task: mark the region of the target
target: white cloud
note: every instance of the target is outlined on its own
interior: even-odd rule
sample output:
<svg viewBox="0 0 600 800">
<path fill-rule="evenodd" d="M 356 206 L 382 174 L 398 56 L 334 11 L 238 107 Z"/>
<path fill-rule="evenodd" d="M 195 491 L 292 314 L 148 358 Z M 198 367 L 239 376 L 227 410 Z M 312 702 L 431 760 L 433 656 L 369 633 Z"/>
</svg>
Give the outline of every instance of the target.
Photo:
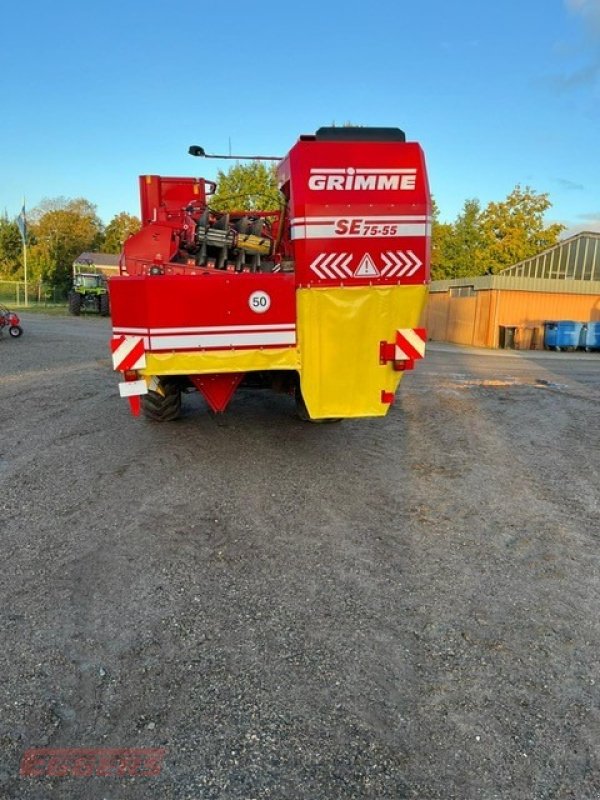
<svg viewBox="0 0 600 800">
<path fill-rule="evenodd" d="M 579 57 L 569 70 L 551 77 L 547 80 L 551 87 L 560 92 L 589 88 L 594 89 L 600 86 L 600 0 L 564 0 L 565 7 L 571 14 L 579 18 L 583 31 L 583 36 L 577 47 Z"/>
<path fill-rule="evenodd" d="M 581 232 L 586 231 L 600 232 L 600 211 L 594 211 L 577 215 L 581 222 L 568 221 L 564 221 L 566 228 L 561 235 L 563 239 Z"/>
<path fill-rule="evenodd" d="M 582 19 L 589 33 L 595 38 L 600 38 L 600 0 L 565 0 L 567 9 L 573 13 L 579 15 Z"/>
</svg>

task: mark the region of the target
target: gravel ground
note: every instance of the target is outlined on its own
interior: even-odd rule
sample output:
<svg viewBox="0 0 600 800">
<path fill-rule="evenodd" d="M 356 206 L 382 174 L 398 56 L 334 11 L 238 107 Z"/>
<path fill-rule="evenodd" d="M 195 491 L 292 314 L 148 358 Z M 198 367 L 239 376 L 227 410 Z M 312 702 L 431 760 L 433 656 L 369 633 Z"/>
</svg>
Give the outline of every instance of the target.
<svg viewBox="0 0 600 800">
<path fill-rule="evenodd" d="M 404 385 L 387 419 L 348 422 L 335 426 L 311 426 L 296 420 L 290 398 L 242 391 L 224 417 L 211 417 L 198 396 L 188 396 L 184 419 L 160 426 L 130 417 L 109 364 L 107 321 L 24 315 L 25 335 L 19 340 L 0 339 L 0 508 L 3 562 L 0 578 L 0 797 L 7 798 L 324 800 L 353 798 L 434 800 L 600 798 L 600 578 L 599 537 L 600 355 L 490 353 L 438 345 Z M 19 778 L 19 763 L 26 747 L 166 747 L 162 775 L 154 778 Z"/>
</svg>

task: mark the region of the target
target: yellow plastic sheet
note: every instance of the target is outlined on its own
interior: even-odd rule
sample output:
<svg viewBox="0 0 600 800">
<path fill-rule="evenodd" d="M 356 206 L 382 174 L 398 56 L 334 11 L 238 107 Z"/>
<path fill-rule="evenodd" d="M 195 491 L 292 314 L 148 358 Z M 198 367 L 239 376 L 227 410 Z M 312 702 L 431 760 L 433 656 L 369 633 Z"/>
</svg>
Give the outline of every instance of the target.
<svg viewBox="0 0 600 800">
<path fill-rule="evenodd" d="M 418 327 L 427 294 L 427 286 L 394 286 L 390 287 L 352 287 L 315 289 L 298 289 L 297 294 L 298 322 L 298 336 L 301 359 L 301 383 L 303 396 L 311 418 L 385 416 L 390 406 L 381 402 L 381 391 L 394 392 L 403 374 L 394 370 L 391 364 L 380 365 L 379 360 L 380 341 L 394 342 L 396 329 Z"/>
<path fill-rule="evenodd" d="M 199 352 L 146 353 L 146 368 L 140 372 L 146 376 L 203 374 L 271 370 L 298 370 L 300 365 L 298 351 L 295 347 L 262 349 L 205 351 Z"/>
</svg>

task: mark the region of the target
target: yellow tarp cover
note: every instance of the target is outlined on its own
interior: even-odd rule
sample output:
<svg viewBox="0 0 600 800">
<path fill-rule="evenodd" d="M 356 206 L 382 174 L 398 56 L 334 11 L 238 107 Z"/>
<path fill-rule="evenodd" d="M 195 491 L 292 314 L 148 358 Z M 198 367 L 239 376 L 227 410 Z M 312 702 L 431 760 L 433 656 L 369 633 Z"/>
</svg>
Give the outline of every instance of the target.
<svg viewBox="0 0 600 800">
<path fill-rule="evenodd" d="M 376 287 L 368 286 L 352 288 L 299 289 L 297 293 L 298 341 L 301 357 L 301 384 L 303 396 L 310 416 L 314 418 L 384 416 L 390 407 L 381 402 L 381 391 L 394 392 L 403 374 L 393 370 L 391 364 L 380 365 L 379 360 L 379 341 L 394 342 L 396 329 L 418 327 L 427 294 L 427 286 L 406 286 Z"/>
</svg>

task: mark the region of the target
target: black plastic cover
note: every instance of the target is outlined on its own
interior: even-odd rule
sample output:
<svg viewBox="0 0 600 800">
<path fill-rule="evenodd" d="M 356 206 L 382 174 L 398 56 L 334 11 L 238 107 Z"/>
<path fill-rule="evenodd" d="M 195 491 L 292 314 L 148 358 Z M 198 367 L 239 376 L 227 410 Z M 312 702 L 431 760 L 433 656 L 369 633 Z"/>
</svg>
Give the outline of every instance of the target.
<svg viewBox="0 0 600 800">
<path fill-rule="evenodd" d="M 386 127 L 377 127 L 346 126 L 342 127 L 322 127 L 317 130 L 315 137 L 317 141 L 383 141 L 406 142 L 405 132 L 398 128 Z"/>
</svg>

